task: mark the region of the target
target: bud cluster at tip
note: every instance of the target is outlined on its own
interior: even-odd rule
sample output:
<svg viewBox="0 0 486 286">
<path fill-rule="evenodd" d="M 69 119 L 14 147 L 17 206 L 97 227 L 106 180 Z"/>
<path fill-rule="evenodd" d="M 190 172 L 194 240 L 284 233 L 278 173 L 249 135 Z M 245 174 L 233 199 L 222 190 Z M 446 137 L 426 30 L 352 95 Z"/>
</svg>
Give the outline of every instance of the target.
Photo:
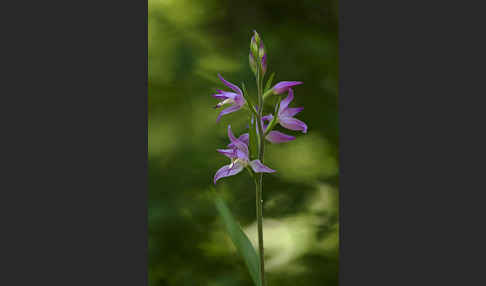
<svg viewBox="0 0 486 286">
<path fill-rule="evenodd" d="M 254 74 L 255 73 L 256 75 L 258 68 L 258 64 L 261 64 L 262 75 L 263 73 L 264 75 L 267 69 L 267 58 L 263 42 L 259 34 L 255 31 L 253 31 L 254 33 L 251 39 L 250 48 L 249 59 L 249 63 L 251 68 Z"/>
</svg>

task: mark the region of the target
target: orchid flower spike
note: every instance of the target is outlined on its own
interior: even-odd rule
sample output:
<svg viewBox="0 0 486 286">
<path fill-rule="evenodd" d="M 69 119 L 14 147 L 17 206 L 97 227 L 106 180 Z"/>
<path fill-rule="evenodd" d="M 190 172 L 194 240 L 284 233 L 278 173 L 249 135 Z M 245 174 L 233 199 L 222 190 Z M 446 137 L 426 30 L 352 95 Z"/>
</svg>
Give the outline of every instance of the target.
<svg viewBox="0 0 486 286">
<path fill-rule="evenodd" d="M 274 94 L 279 94 L 287 92 L 291 87 L 302 84 L 304 82 L 296 81 L 283 81 L 276 84 L 272 87 L 272 90 Z"/>
<path fill-rule="evenodd" d="M 289 108 L 288 106 L 294 97 L 292 89 L 290 87 L 289 92 L 287 97 L 281 101 L 277 116 L 278 123 L 285 128 L 291 130 L 298 131 L 302 131 L 303 133 L 307 133 L 307 125 L 303 122 L 293 117 L 295 115 L 300 112 L 304 109 L 303 107 Z M 268 115 L 261 118 L 264 120 L 273 120 L 273 115 Z"/>
<path fill-rule="evenodd" d="M 219 90 L 217 94 L 211 95 L 216 98 L 222 100 L 214 108 L 218 108 L 226 104 L 231 104 L 233 105 L 225 109 L 220 112 L 217 118 L 217 122 L 219 122 L 222 116 L 236 111 L 240 109 L 244 106 L 246 102 L 243 96 L 241 89 L 237 86 L 227 81 L 219 74 L 217 75 L 223 83 L 235 92 L 230 92 Z"/>
<path fill-rule="evenodd" d="M 276 171 L 262 164 L 260 160 L 257 159 L 249 162 L 249 153 L 247 144 L 238 138 L 234 136 L 231 130 L 231 126 L 228 124 L 228 136 L 231 142 L 232 146 L 230 149 L 218 149 L 217 151 L 227 157 L 231 160 L 230 164 L 224 166 L 217 171 L 214 177 L 214 185 L 221 178 L 235 175 L 241 172 L 245 167 L 250 166 L 252 170 L 256 173 L 272 173 Z"/>
</svg>

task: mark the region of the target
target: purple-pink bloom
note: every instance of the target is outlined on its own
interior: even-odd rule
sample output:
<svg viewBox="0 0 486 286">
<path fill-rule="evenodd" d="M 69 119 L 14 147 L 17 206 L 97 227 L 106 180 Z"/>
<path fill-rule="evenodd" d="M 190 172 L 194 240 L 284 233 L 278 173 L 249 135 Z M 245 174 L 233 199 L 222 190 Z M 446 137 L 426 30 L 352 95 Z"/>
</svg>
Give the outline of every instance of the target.
<svg viewBox="0 0 486 286">
<path fill-rule="evenodd" d="M 268 141 L 275 144 L 280 143 L 282 143 L 294 140 L 295 138 L 294 136 L 288 135 L 281 132 L 279 131 L 273 130 L 269 132 L 269 134 L 265 137 L 267 141 Z M 248 145 L 249 143 L 249 133 L 243 133 L 238 139 Z M 267 129 L 268 124 L 265 123 L 265 121 L 270 121 L 271 119 L 271 115 L 267 115 L 262 118 L 263 131 Z M 226 146 L 230 148 L 234 147 L 234 143 L 230 143 Z M 256 131 L 258 134 L 258 129 Z"/>
<path fill-rule="evenodd" d="M 292 89 L 289 89 L 289 93 L 287 97 L 281 101 L 279 109 L 277 115 L 278 123 L 285 128 L 296 131 L 301 131 L 305 134 L 307 131 L 307 125 L 303 122 L 293 117 L 295 115 L 304 109 L 303 107 L 289 108 L 288 106 L 294 97 Z M 273 119 L 273 115 L 268 115 L 263 118 L 270 121 Z"/>
<path fill-rule="evenodd" d="M 295 138 L 294 136 L 288 135 L 281 132 L 279 131 L 273 130 L 268 133 L 268 135 L 264 138 L 268 141 L 272 143 L 282 143 L 294 140 Z M 263 130 L 267 130 L 268 125 L 266 121 L 270 122 L 273 118 L 272 115 L 266 115 L 268 116 L 263 116 L 262 119 Z"/>
<path fill-rule="evenodd" d="M 243 96 L 241 89 L 237 86 L 227 81 L 219 74 L 217 75 L 223 83 L 235 92 L 230 92 L 219 90 L 217 94 L 211 95 L 216 98 L 222 100 L 214 108 L 218 108 L 226 104 L 231 104 L 231 106 L 225 109 L 220 112 L 217 118 L 218 123 L 221 117 L 222 116 L 234 112 L 242 108 L 246 102 Z"/>
<path fill-rule="evenodd" d="M 238 141 L 239 140 L 246 144 L 247 146 L 249 143 L 249 133 L 244 133 L 238 137 Z M 232 148 L 236 147 L 235 146 L 231 141 L 227 146 L 227 147 Z"/>
<path fill-rule="evenodd" d="M 270 133 L 266 136 L 266 140 L 272 143 L 282 143 L 294 140 L 295 138 L 294 136 L 288 135 L 278 131 L 274 130 L 273 130 L 269 132 Z"/>
<path fill-rule="evenodd" d="M 231 160 L 230 164 L 224 166 L 217 171 L 214 177 L 214 185 L 221 178 L 235 175 L 239 173 L 246 167 L 249 165 L 255 173 L 271 173 L 276 171 L 261 163 L 258 159 L 249 161 L 249 153 L 247 144 L 238 138 L 234 136 L 231 130 L 231 126 L 228 124 L 228 136 L 230 140 L 232 145 L 231 149 L 218 149 L 217 151 L 227 157 Z"/>
<path fill-rule="evenodd" d="M 272 90 L 274 94 L 279 94 L 287 92 L 291 87 L 302 84 L 304 82 L 296 81 L 283 81 L 278 83 L 273 86 Z"/>
</svg>

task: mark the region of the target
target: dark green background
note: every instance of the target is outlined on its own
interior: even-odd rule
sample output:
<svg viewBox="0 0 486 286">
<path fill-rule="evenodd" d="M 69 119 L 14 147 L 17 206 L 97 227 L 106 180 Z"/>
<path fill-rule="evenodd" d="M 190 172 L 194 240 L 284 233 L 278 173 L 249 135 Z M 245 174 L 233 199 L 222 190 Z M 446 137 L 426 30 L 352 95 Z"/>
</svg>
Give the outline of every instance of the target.
<svg viewBox="0 0 486 286">
<path fill-rule="evenodd" d="M 291 131 L 284 132 L 297 136 L 297 140 L 284 144 L 267 146 L 265 163 L 278 172 L 267 176 L 264 182 L 264 228 L 268 285 L 338 285 L 338 116 L 337 112 L 338 80 L 337 1 L 295 1 L 149 0 L 149 87 L 149 285 L 235 285 L 253 285 L 242 259 L 231 244 L 209 195 L 209 191 L 215 171 L 230 161 L 215 151 L 228 143 L 226 132 L 227 125 L 231 124 L 237 136 L 245 131 L 246 112 L 242 110 L 223 117 L 220 123 L 216 123 L 217 110 L 212 108 L 217 102 L 211 95 L 218 88 L 223 88 L 217 77 L 218 71 L 228 80 L 239 85 L 244 81 L 250 93 L 255 91 L 254 79 L 248 65 L 248 55 L 251 32 L 254 28 L 260 33 L 267 49 L 269 72 L 276 72 L 275 82 L 286 80 L 297 80 L 305 83 L 295 88 L 295 99 L 291 106 L 304 106 L 305 110 L 296 116 L 308 124 L 309 130 L 307 135 Z M 253 183 L 246 172 L 218 181 L 217 191 L 222 194 L 235 216 L 251 239 L 255 242 L 255 193 Z"/>
</svg>

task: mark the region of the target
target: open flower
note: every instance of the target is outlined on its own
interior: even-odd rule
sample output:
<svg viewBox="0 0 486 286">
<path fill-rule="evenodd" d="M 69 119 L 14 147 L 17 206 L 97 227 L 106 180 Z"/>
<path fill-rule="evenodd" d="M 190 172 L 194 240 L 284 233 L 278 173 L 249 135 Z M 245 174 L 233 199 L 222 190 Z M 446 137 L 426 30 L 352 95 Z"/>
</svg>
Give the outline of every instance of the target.
<svg viewBox="0 0 486 286">
<path fill-rule="evenodd" d="M 275 94 L 279 94 L 287 92 L 292 86 L 294 86 L 302 84 L 304 82 L 296 81 L 281 81 L 273 86 L 272 89 L 273 93 Z"/>
<path fill-rule="evenodd" d="M 227 157 L 231 160 L 230 164 L 224 166 L 217 171 L 214 177 L 214 185 L 221 178 L 235 175 L 241 172 L 245 167 L 250 166 L 253 171 L 257 173 L 271 173 L 276 171 L 264 165 L 257 159 L 249 162 L 249 153 L 247 144 L 234 136 L 231 130 L 231 126 L 229 124 L 228 129 L 228 136 L 230 140 L 232 145 L 231 149 L 218 149 L 217 151 Z"/>
<path fill-rule="evenodd" d="M 217 94 L 211 95 L 216 98 L 222 100 L 214 108 L 218 108 L 226 104 L 230 104 L 233 105 L 225 109 L 220 112 L 217 118 L 218 123 L 221 117 L 222 116 L 234 112 L 240 109 L 244 106 L 246 102 L 243 96 L 241 89 L 237 86 L 227 81 L 219 74 L 217 75 L 223 83 L 235 92 L 230 92 L 219 90 Z"/>
<path fill-rule="evenodd" d="M 295 138 L 294 136 L 288 135 L 281 132 L 279 131 L 273 130 L 268 133 L 268 135 L 264 138 L 268 141 L 272 143 L 282 143 L 294 140 Z M 264 116 L 262 119 L 263 123 L 263 130 L 266 130 L 268 126 L 269 125 L 264 122 L 267 121 L 271 121 L 271 117 Z"/>
<path fill-rule="evenodd" d="M 273 130 L 269 132 L 269 134 L 264 138 L 268 141 L 272 143 L 282 143 L 294 140 L 295 138 L 294 136 L 288 135 L 281 132 L 279 131 Z M 247 145 L 249 144 L 249 133 L 244 133 L 237 139 L 243 142 Z M 268 125 L 265 121 L 270 121 L 271 119 L 272 118 L 267 115 L 262 118 L 263 131 L 267 129 Z M 233 148 L 234 148 L 234 144 L 233 143 L 229 143 L 226 147 Z M 258 129 L 256 131 L 258 134 Z"/>
<path fill-rule="evenodd" d="M 288 106 L 294 97 L 292 89 L 289 89 L 289 93 L 287 97 L 281 101 L 277 117 L 279 124 L 285 128 L 296 131 L 301 131 L 305 134 L 307 131 L 307 125 L 303 122 L 293 117 L 295 115 L 304 109 L 303 107 L 289 108 Z M 273 115 L 267 115 L 261 119 L 266 120 L 270 121 L 273 120 Z"/>
</svg>

